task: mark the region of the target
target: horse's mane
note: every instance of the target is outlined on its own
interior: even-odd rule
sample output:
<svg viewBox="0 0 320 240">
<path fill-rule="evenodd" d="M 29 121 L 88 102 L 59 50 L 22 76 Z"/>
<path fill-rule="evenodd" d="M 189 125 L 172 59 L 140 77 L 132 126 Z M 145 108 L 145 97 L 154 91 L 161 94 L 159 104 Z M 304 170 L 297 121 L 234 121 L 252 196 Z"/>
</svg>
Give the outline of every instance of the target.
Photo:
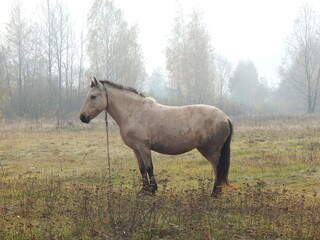
<svg viewBox="0 0 320 240">
<path fill-rule="evenodd" d="M 142 97 L 145 97 L 145 95 L 133 88 L 124 86 L 120 84 L 115 83 L 108 80 L 99 80 L 99 82 L 103 84 L 107 84 L 118 89 L 132 92 Z"/>
</svg>

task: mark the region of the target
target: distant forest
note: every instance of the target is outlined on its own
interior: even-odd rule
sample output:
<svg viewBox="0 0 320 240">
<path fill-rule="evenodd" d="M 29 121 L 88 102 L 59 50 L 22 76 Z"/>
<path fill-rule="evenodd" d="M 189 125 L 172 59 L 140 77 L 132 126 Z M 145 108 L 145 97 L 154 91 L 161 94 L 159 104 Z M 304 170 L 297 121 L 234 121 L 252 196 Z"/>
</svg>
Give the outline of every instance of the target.
<svg viewBox="0 0 320 240">
<path fill-rule="evenodd" d="M 256 114 L 275 113 L 311 113 L 320 112 L 319 102 L 320 82 L 320 14 L 307 5 L 302 5 L 294 23 L 294 28 L 286 43 L 285 53 L 281 66 L 277 69 L 281 80 L 278 87 L 269 87 L 266 79 L 260 78 L 254 63 L 249 59 L 242 60 L 234 67 L 227 58 L 216 53 L 201 13 L 196 10 L 187 17 L 179 7 L 164 50 L 166 60 L 165 69 L 158 68 L 148 75 L 145 69 L 142 47 L 138 40 L 139 34 L 139 25 L 130 26 L 124 17 L 123 11 L 112 0 L 94 0 L 88 10 L 85 24 L 78 29 L 74 25 L 72 13 L 60 0 L 41 0 L 37 8 L 35 18 L 30 19 L 24 15 L 23 2 L 14 1 L 11 9 L 10 18 L 5 30 L 0 33 L 0 118 L 22 118 L 31 119 L 54 118 L 59 122 L 75 115 L 79 110 L 89 86 L 88 77 L 95 76 L 99 79 L 107 79 L 124 85 L 133 87 L 156 99 L 160 103 L 176 105 L 204 103 L 217 106 L 229 114 L 252 113 Z"/>
</svg>

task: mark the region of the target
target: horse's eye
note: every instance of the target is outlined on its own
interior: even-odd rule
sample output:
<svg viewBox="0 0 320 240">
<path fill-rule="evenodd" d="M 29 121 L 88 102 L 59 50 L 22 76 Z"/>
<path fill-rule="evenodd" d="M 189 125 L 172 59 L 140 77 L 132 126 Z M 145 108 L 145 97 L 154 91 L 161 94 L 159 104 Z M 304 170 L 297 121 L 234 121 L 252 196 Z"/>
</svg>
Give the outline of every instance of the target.
<svg viewBox="0 0 320 240">
<path fill-rule="evenodd" d="M 95 95 L 91 95 L 91 97 L 89 97 L 93 100 L 97 98 L 96 97 Z"/>
</svg>

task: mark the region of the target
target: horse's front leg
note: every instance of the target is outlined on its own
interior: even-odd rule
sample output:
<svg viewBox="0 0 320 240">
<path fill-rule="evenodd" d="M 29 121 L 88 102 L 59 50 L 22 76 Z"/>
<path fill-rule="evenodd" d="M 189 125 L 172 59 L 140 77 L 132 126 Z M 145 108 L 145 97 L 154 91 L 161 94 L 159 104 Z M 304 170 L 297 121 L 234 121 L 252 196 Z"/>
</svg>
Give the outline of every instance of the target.
<svg viewBox="0 0 320 240">
<path fill-rule="evenodd" d="M 142 177 L 142 190 L 141 188 L 140 193 L 144 193 L 148 191 L 150 186 L 148 178 L 146 169 L 144 163 L 140 154 L 138 150 L 134 150 L 135 155 L 138 163 L 140 172 Z"/>
<path fill-rule="evenodd" d="M 142 147 L 138 150 L 142 159 L 146 170 L 148 174 L 149 180 L 149 192 L 152 193 L 156 193 L 154 192 L 158 189 L 156 181 L 154 176 L 153 165 L 151 156 L 151 152 L 149 148 L 145 147 Z"/>
</svg>

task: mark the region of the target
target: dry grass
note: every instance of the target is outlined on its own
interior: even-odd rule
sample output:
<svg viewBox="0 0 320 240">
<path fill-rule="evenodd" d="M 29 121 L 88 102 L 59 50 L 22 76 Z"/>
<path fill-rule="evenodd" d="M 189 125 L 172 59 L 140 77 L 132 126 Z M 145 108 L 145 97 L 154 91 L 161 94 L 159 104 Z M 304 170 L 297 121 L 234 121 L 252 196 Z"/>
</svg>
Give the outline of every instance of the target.
<svg viewBox="0 0 320 240">
<path fill-rule="evenodd" d="M 86 126 L 78 125 L 57 130 L 53 125 L 7 125 L 0 130 L 0 239 L 320 239 L 320 182 L 320 125 L 317 117 L 308 117 L 306 121 L 302 116 L 276 118 L 272 117 L 262 119 L 250 117 L 233 119 L 236 127 L 232 150 L 232 164 L 230 174 L 230 182 L 240 187 L 240 191 L 228 191 L 217 200 L 209 197 L 212 185 L 212 171 L 209 163 L 195 151 L 180 156 L 153 155 L 156 175 L 160 187 L 156 196 L 137 197 L 136 193 L 140 187 L 140 179 L 137 165 L 132 152 L 122 142 L 116 129 L 112 130 L 110 138 L 111 144 L 112 186 L 108 186 L 107 163 L 105 157 L 105 135 L 103 123 Z"/>
</svg>

